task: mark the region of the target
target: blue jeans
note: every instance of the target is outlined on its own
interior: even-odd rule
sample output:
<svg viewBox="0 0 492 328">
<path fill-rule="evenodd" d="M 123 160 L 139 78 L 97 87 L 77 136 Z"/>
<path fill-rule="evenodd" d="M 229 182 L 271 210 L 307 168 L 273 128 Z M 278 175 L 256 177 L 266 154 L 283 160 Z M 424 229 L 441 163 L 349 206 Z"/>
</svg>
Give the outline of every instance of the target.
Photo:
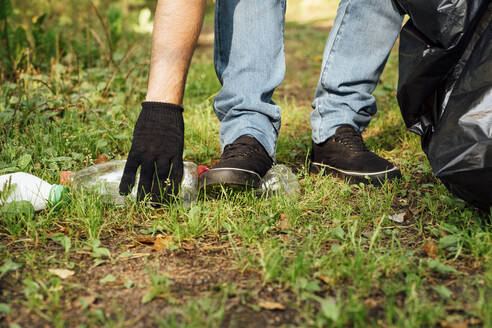
<svg viewBox="0 0 492 328">
<path fill-rule="evenodd" d="M 240 136 L 248 135 L 257 139 L 274 160 L 276 145 L 281 122 L 281 108 L 271 100 L 274 91 L 284 78 L 285 72 L 285 60 L 283 39 L 285 18 L 285 0 L 217 0 L 215 14 L 215 68 L 222 87 L 214 101 L 214 109 L 220 121 L 220 136 L 222 147 L 231 143 Z M 342 0 L 325 48 L 320 79 L 317 88 L 311 116 L 312 138 L 315 143 L 321 143 L 333 135 L 337 127 L 343 124 L 349 124 L 361 131 L 368 125 L 371 117 L 376 111 L 376 103 L 372 94 L 399 32 L 403 18 L 393 6 L 391 0 Z"/>
</svg>

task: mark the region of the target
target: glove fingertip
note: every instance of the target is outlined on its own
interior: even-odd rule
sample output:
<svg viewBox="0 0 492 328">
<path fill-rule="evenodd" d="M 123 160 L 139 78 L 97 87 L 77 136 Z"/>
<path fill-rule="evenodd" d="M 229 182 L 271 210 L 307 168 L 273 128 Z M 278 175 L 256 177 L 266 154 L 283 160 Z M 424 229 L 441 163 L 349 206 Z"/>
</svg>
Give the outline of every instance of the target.
<svg viewBox="0 0 492 328">
<path fill-rule="evenodd" d="M 120 183 L 119 188 L 120 194 L 122 194 L 126 195 L 130 193 L 135 183 L 135 179 L 137 170 L 139 165 L 135 162 L 131 160 L 127 160 Z"/>
<path fill-rule="evenodd" d="M 138 186 L 137 195 L 137 199 L 140 200 L 144 200 L 144 199 L 146 195 L 147 194 L 151 192 L 152 181 L 153 177 L 152 165 L 147 165 L 142 166 L 140 174 L 140 178 Z"/>
<path fill-rule="evenodd" d="M 119 189 L 120 194 L 125 195 L 129 194 L 133 187 L 135 182 L 135 175 L 131 176 L 133 175 L 128 174 L 126 175 L 124 174 L 120 182 Z"/>
</svg>

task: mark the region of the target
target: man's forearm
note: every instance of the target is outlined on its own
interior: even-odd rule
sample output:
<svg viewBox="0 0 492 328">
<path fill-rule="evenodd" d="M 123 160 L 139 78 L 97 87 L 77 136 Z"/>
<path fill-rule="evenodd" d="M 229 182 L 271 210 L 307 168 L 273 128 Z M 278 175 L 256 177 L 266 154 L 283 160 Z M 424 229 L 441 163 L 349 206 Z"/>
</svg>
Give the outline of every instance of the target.
<svg viewBox="0 0 492 328">
<path fill-rule="evenodd" d="M 152 41 L 151 63 L 146 100 L 151 101 L 163 102 L 181 105 L 183 97 L 186 76 L 201 28 L 205 9 L 206 0 L 161 0 L 157 3 Z"/>
</svg>

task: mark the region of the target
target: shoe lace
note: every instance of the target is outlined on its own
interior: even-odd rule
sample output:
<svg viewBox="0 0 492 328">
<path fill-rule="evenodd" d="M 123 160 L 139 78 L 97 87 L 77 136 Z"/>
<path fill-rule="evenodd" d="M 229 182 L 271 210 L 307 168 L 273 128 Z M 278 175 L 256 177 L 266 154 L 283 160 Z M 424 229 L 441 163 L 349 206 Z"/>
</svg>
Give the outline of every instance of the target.
<svg viewBox="0 0 492 328">
<path fill-rule="evenodd" d="M 227 145 L 225 150 L 224 151 L 222 158 L 226 160 L 231 159 L 237 159 L 237 158 L 241 159 L 245 159 L 250 158 L 252 154 L 253 154 L 258 151 L 252 147 L 248 144 L 246 144 L 238 142 L 239 143 L 235 143 Z"/>
<path fill-rule="evenodd" d="M 344 128 L 346 129 L 341 129 L 334 135 L 333 140 L 337 142 L 341 143 L 349 148 L 350 150 L 358 152 L 369 152 L 369 150 L 363 141 L 361 134 L 353 128 Z"/>
</svg>

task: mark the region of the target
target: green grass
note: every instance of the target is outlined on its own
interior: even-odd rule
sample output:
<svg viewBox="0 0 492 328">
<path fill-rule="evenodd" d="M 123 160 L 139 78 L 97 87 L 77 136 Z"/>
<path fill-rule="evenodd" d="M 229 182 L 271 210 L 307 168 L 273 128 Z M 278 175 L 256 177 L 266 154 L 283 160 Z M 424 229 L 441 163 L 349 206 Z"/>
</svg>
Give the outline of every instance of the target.
<svg viewBox="0 0 492 328">
<path fill-rule="evenodd" d="M 451 195 L 433 175 L 421 149 L 419 139 L 405 130 L 395 98 L 397 78 L 397 53 L 393 51 L 376 92 L 379 110 L 364 135 L 370 148 L 394 162 L 402 169 L 403 179 L 378 188 L 365 185 L 350 185 L 329 176 L 310 175 L 305 164 L 310 142 L 309 114 L 327 30 L 291 23 L 286 29 L 287 75 L 275 98 L 283 110 L 283 124 L 278 143 L 278 160 L 291 166 L 300 180 L 301 192 L 295 199 L 283 195 L 261 199 L 248 192 L 220 198 L 200 200 L 189 209 L 179 205 L 157 209 L 134 204 L 123 209 L 104 203 L 99 196 L 75 190 L 67 202 L 31 216 L 2 217 L 0 223 L 0 325 L 107 326 L 215 327 L 220 326 L 351 326 L 412 327 L 445 326 L 454 323 L 492 327 L 492 278 L 490 213 L 480 212 Z M 0 172 L 26 171 L 53 183 L 57 183 L 60 170 L 77 170 L 93 164 L 100 153 L 110 159 L 125 158 L 130 147 L 132 130 L 145 92 L 147 66 L 138 64 L 147 59 L 150 37 L 141 37 L 144 46 L 120 67 L 106 93 L 102 92 L 115 69 L 99 66 L 85 70 L 75 70 L 71 64 L 53 63 L 49 72 L 26 71 L 16 82 L 8 81 L 0 86 L 1 147 Z M 213 96 L 220 88 L 213 69 L 211 46 L 197 49 L 189 74 L 185 99 L 185 159 L 201 164 L 219 158 L 218 122 L 211 107 Z M 153 252 L 141 237 L 154 238 L 159 234 L 172 238 L 172 243 L 168 250 Z M 262 301 L 278 302 L 284 306 L 284 310 L 270 311 L 260 306 Z M 62 279 L 51 273 L 49 269 L 67 269 L 75 272 L 72 277 Z M 388 215 L 406 212 L 405 221 L 400 224 L 389 220 Z M 433 259 L 425 250 L 424 244 L 437 247 Z"/>
</svg>

